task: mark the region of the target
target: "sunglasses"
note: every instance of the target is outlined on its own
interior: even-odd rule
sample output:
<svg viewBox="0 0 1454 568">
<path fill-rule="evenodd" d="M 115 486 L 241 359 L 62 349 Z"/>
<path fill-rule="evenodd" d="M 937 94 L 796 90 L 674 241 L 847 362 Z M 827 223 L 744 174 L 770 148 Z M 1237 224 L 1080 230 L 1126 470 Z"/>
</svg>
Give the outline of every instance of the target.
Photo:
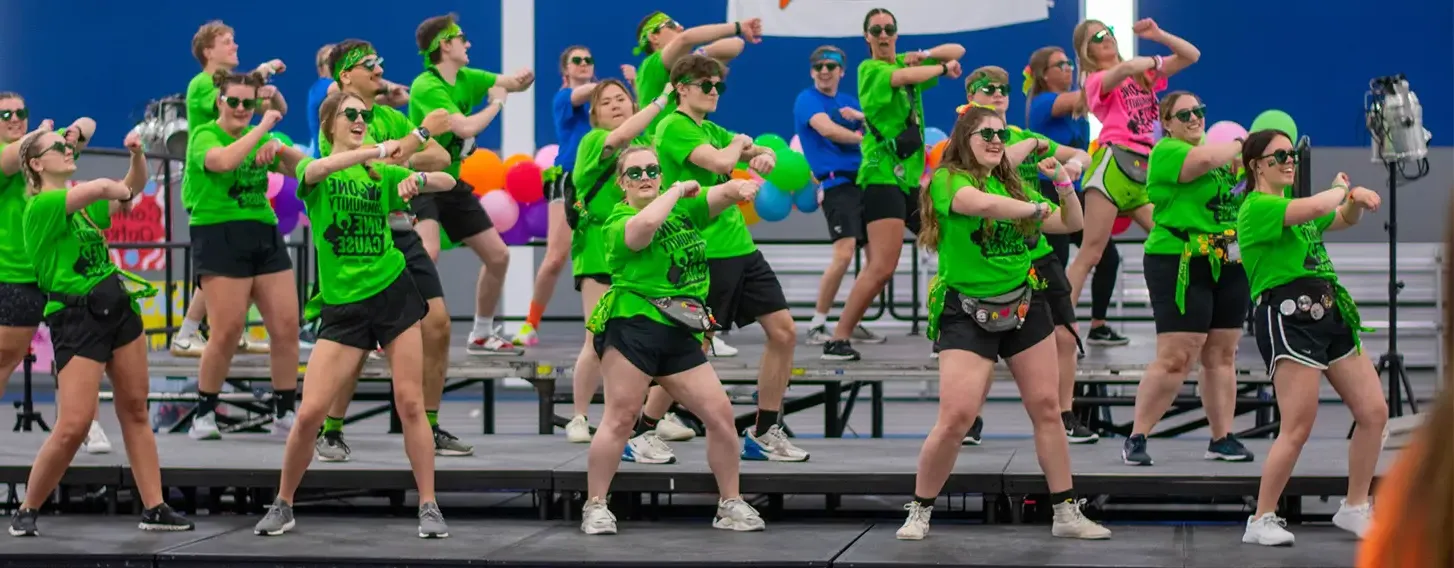
<svg viewBox="0 0 1454 568">
<path fill-rule="evenodd" d="M 67 151 L 74 152 L 76 146 L 64 141 L 56 141 L 36 155 L 36 159 L 52 151 L 64 154 Z"/>
<path fill-rule="evenodd" d="M 812 64 L 812 70 L 820 72 L 825 70 L 830 72 L 839 69 L 839 64 L 835 62 L 825 62 L 821 63 Z"/>
<path fill-rule="evenodd" d="M 374 71 L 382 66 L 384 62 L 384 57 L 372 57 L 361 62 L 354 67 L 362 67 L 370 72 Z"/>
<path fill-rule="evenodd" d="M 1112 26 L 1108 26 L 1099 31 L 1091 37 L 1091 43 L 1101 43 L 1109 38 L 1113 39 L 1114 29 Z"/>
<path fill-rule="evenodd" d="M 652 34 L 658 33 L 664 29 L 680 29 L 681 25 L 674 20 L 668 20 L 658 25 L 652 30 Z"/>
<path fill-rule="evenodd" d="M 341 110 L 340 114 L 350 123 L 362 118 L 364 122 L 371 122 L 372 118 L 374 114 L 373 110 L 368 110 L 352 108 Z"/>
<path fill-rule="evenodd" d="M 253 110 L 261 106 L 262 102 L 261 99 L 248 99 L 236 97 L 221 97 L 221 101 L 229 107 L 235 109 L 240 107 L 246 110 Z"/>
<path fill-rule="evenodd" d="M 644 179 L 651 180 L 659 179 L 661 172 L 660 166 L 656 164 L 652 164 L 644 167 L 629 167 L 622 173 L 626 178 L 635 181 L 640 181 Z"/>
<path fill-rule="evenodd" d="M 992 142 L 997 137 L 1002 143 L 1007 142 L 1010 134 L 1008 129 L 1002 129 L 982 128 L 976 132 L 985 142 Z"/>
<path fill-rule="evenodd" d="M 1068 60 L 1062 60 L 1050 66 L 1051 68 L 1064 69 L 1068 70 L 1073 68 L 1073 63 L 1067 59 Z"/>
<path fill-rule="evenodd" d="M 0 121 L 25 120 L 29 117 L 28 109 L 24 108 L 12 110 L 0 110 Z"/>
<path fill-rule="evenodd" d="M 1182 122 L 1191 122 L 1193 115 L 1198 119 L 1204 118 L 1206 109 L 1205 105 L 1199 105 L 1195 107 L 1174 112 L 1172 116 Z"/>
<path fill-rule="evenodd" d="M 1262 156 L 1260 159 L 1270 159 L 1277 164 L 1286 164 L 1290 162 L 1295 165 L 1300 162 L 1300 156 L 1296 151 L 1290 150 L 1278 150 L 1270 154 Z"/>
<path fill-rule="evenodd" d="M 459 35 L 454 35 L 446 37 L 441 40 L 441 44 L 446 43 L 455 39 L 459 39 L 463 43 L 467 43 L 468 41 L 466 34 L 462 33 L 457 34 Z"/>
<path fill-rule="evenodd" d="M 996 94 L 996 90 L 1001 96 L 1009 96 L 1010 88 L 1008 84 L 996 85 L 991 84 L 980 88 L 979 92 L 992 96 Z"/>
<path fill-rule="evenodd" d="M 574 56 L 570 58 L 570 62 L 575 65 L 593 65 L 594 61 L 593 57 L 587 56 L 583 57 L 579 56 Z"/>
<path fill-rule="evenodd" d="M 893 24 L 887 25 L 876 25 L 869 27 L 866 31 L 871 35 L 875 37 L 886 36 L 891 37 L 897 35 L 897 26 Z"/>
<path fill-rule="evenodd" d="M 714 90 L 720 95 L 725 94 L 726 85 L 725 81 L 719 81 L 715 82 L 703 80 L 695 84 L 702 90 L 703 94 L 712 94 Z"/>
</svg>

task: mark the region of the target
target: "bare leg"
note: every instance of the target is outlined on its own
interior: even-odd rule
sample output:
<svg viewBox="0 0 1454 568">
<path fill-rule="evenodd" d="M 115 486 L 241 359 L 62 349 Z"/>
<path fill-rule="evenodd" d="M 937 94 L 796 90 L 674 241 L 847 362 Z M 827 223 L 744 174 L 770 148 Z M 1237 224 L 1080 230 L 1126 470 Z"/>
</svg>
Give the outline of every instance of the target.
<svg viewBox="0 0 1454 568">
<path fill-rule="evenodd" d="M 1194 358 L 1201 350 L 1206 340 L 1206 334 L 1173 332 L 1157 334 L 1157 357 L 1148 367 L 1137 388 L 1132 435 L 1148 435 L 1164 415 L 1174 401 L 1176 395 L 1189 375 Z"/>
<path fill-rule="evenodd" d="M 299 326 L 299 308 L 294 271 L 289 270 L 255 277 L 252 294 L 264 321 L 264 325 L 271 340 L 270 365 L 272 384 L 275 391 L 296 391 L 298 382 L 299 348 L 298 344 Z M 280 408 L 279 415 L 292 411 L 292 408 Z"/>
<path fill-rule="evenodd" d="M 1214 440 L 1222 439 L 1230 433 L 1235 415 L 1236 397 L 1236 379 L 1235 358 L 1242 331 L 1238 329 L 1210 329 L 1201 351 L 1202 368 L 1199 377 L 1202 398 Z"/>
<path fill-rule="evenodd" d="M 3 398 L 9 379 L 28 354 L 32 339 L 37 329 L 33 327 L 0 327 L 0 398 Z"/>
<path fill-rule="evenodd" d="M 549 220 L 546 252 L 536 275 L 527 323 L 534 329 L 538 329 L 544 312 L 552 297 L 561 272 L 568 263 L 572 237 L 571 229 L 566 221 L 564 211 L 565 205 L 563 201 L 551 201 L 548 205 L 548 216 Z"/>
<path fill-rule="evenodd" d="M 915 499 L 932 501 L 939 495 L 958 457 L 962 440 L 981 411 L 985 393 L 988 389 L 994 362 L 969 351 L 954 349 L 940 351 L 939 364 L 940 373 L 939 412 L 935 423 L 925 440 L 919 456 L 915 486 Z"/>
<path fill-rule="evenodd" d="M 1067 412 L 1072 411 L 1077 369 L 1078 349 L 1077 342 L 1071 330 L 1066 329 L 1062 326 L 1057 326 L 1054 332 L 1055 345 L 1058 363 L 1058 398 L 1060 410 Z"/>
<path fill-rule="evenodd" d="M 474 251 L 483 264 L 476 288 L 476 317 L 493 317 L 498 306 L 509 262 L 509 250 L 496 230 L 490 229 L 463 240 L 464 244 Z"/>
<path fill-rule="evenodd" d="M 322 425 L 329 408 L 342 385 L 356 375 L 356 370 L 366 354 L 363 350 L 320 339 L 311 351 L 305 381 L 309 386 L 309 395 L 303 399 L 297 414 L 294 427 L 288 437 L 285 449 L 277 498 L 289 504 L 293 503 L 295 493 L 313 457 L 316 433 Z"/>
<path fill-rule="evenodd" d="M 1110 239 L 1115 220 L 1119 212 L 1117 206 L 1098 190 L 1088 188 L 1083 194 L 1085 199 L 1084 228 L 1079 249 L 1066 270 L 1072 290 L 1071 301 L 1078 306 L 1085 282 L 1092 269 L 1099 264 Z"/>
<path fill-rule="evenodd" d="M 861 321 L 870 304 L 881 293 L 897 267 L 903 247 L 905 224 L 903 219 L 878 219 L 867 224 L 869 254 L 866 267 L 858 274 L 846 301 L 833 335 L 834 340 L 848 340 Z"/>
<path fill-rule="evenodd" d="M 820 281 L 818 294 L 815 306 L 815 317 L 822 317 L 826 322 L 826 317 L 830 313 L 836 298 L 841 288 L 842 281 L 852 262 L 856 246 L 856 238 L 842 238 L 833 242 L 833 255 Z"/>
<path fill-rule="evenodd" d="M 706 430 L 707 460 L 719 488 L 720 499 L 724 500 L 740 497 L 739 485 L 740 453 L 731 404 L 711 364 L 704 364 L 687 371 L 658 379 L 667 392 L 702 420 Z"/>
<path fill-rule="evenodd" d="M 1282 421 L 1280 431 L 1266 457 L 1262 470 L 1256 511 L 1253 516 L 1259 517 L 1276 511 L 1282 493 L 1314 425 L 1318 408 L 1321 371 L 1284 358 L 1277 362 L 1272 376 L 1277 395 L 1276 401 Z"/>
<path fill-rule="evenodd" d="M 199 392 L 204 396 L 218 394 L 230 371 L 231 362 L 236 353 L 243 330 L 254 283 L 252 278 L 241 279 L 216 276 L 204 276 L 202 284 L 212 298 L 207 313 L 211 323 L 211 336 L 202 355 L 199 367 Z M 209 408 L 199 408 L 199 414 L 210 413 L 215 407 L 215 400 Z M 292 369 L 296 381 L 296 355 Z M 295 309 L 293 316 L 295 323 L 297 318 Z M 278 356 L 275 349 L 272 356 Z M 208 406 L 205 399 L 202 406 Z"/>
<path fill-rule="evenodd" d="M 754 434 L 760 436 L 778 423 L 792 368 L 793 355 L 796 344 L 796 327 L 791 315 L 786 309 L 757 318 L 768 339 L 758 373 L 758 418 Z M 849 334 L 854 327 L 847 327 Z"/>
<path fill-rule="evenodd" d="M 55 489 L 87 435 L 97 406 L 99 389 L 104 367 L 102 363 L 81 357 L 73 357 L 59 372 L 57 379 L 57 405 L 67 409 L 66 413 L 58 415 L 54 428 L 40 449 L 28 477 L 22 509 L 39 509 Z"/>
<path fill-rule="evenodd" d="M 591 441 L 588 456 L 588 498 L 604 498 L 609 492 L 611 481 L 619 467 L 622 454 L 636 422 L 640 407 L 651 378 L 634 366 L 613 348 L 607 348 L 600 364 L 605 374 L 605 410 L 595 435 Z"/>
<path fill-rule="evenodd" d="M 573 416 L 587 416 L 589 408 L 600 381 L 600 361 L 594 348 L 594 336 L 588 331 L 583 345 L 573 370 Z M 589 319 L 601 297 L 609 287 L 590 278 L 583 278 L 581 285 L 581 295 L 584 318 Z"/>
<path fill-rule="evenodd" d="M 443 297 L 428 299 L 428 312 L 420 324 L 423 354 L 423 386 L 424 406 L 426 410 L 436 412 L 440 409 L 449 361 L 451 326 L 450 316 Z"/>
<path fill-rule="evenodd" d="M 425 414 L 423 384 L 422 338 L 419 326 L 415 325 L 384 347 L 391 365 L 394 390 L 394 401 L 404 432 L 405 450 L 415 477 L 420 503 L 435 502 L 435 446 L 433 436 Z"/>
<path fill-rule="evenodd" d="M 132 475 L 140 495 L 143 506 L 148 509 L 158 506 L 164 501 L 161 484 L 158 449 L 148 413 L 149 376 L 147 354 L 147 338 L 143 335 L 113 353 L 113 359 L 107 366 L 107 373 L 110 377 L 114 396 L 114 410 L 119 422 Z"/>
<path fill-rule="evenodd" d="M 1023 403 L 1032 422 L 1036 452 L 1039 464 L 1046 477 L 1048 488 L 1052 494 L 1065 492 L 1073 489 L 1067 436 L 1061 421 L 1057 379 L 1058 369 L 1055 353 L 1056 347 L 1053 338 L 1047 338 L 1034 346 L 1008 359 L 1008 364 L 1019 389 Z"/>
<path fill-rule="evenodd" d="M 1357 426 L 1349 444 L 1349 485 L 1346 497 L 1346 504 L 1352 506 L 1368 504 L 1371 483 L 1376 471 L 1382 445 L 1382 438 L 1388 419 L 1388 406 L 1381 389 L 1381 383 L 1374 367 L 1365 354 L 1357 353 L 1332 363 L 1327 373 L 1330 383 L 1351 410 Z"/>
</svg>

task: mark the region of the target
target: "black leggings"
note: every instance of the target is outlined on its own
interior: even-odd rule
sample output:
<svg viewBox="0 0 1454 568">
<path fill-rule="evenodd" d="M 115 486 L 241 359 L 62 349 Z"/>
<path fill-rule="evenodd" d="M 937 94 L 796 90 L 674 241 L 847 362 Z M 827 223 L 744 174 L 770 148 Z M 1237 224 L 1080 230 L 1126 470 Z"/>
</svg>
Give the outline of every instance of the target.
<svg viewBox="0 0 1454 568">
<path fill-rule="evenodd" d="M 1092 320 L 1106 320 L 1117 282 L 1119 268 L 1121 259 L 1114 242 L 1109 242 L 1106 247 L 1091 279 Z M 1064 265 L 1068 265 L 1070 244 L 1074 244 L 1079 248 L 1082 241 L 1083 232 L 1077 232 L 1072 234 L 1062 235 L 1044 235 L 1050 244 L 1054 252 Z M 1058 197 L 1052 184 L 1042 178 L 1040 186 L 1043 195 L 1049 199 L 1058 202 Z"/>
</svg>

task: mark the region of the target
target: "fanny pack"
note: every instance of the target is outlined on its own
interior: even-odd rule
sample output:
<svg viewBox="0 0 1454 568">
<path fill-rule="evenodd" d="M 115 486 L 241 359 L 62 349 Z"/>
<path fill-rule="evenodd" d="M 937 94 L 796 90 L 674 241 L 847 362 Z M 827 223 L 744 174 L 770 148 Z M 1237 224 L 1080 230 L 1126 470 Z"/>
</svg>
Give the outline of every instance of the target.
<svg viewBox="0 0 1454 568">
<path fill-rule="evenodd" d="M 1241 263 L 1240 250 L 1237 239 L 1237 232 L 1233 229 L 1228 229 L 1220 233 L 1200 233 L 1171 227 L 1163 226 L 1166 231 L 1175 237 L 1185 242 L 1188 248 L 1187 252 L 1194 252 L 1201 256 L 1213 257 L 1222 262 L 1229 263 Z"/>
<path fill-rule="evenodd" d="M 891 139 L 884 136 L 881 131 L 865 118 L 864 122 L 865 127 L 900 160 L 906 160 L 924 149 L 924 140 L 918 119 L 917 89 L 913 84 L 905 87 L 910 106 L 903 131 Z M 903 176 L 902 172 L 896 172 L 896 175 Z"/>
<path fill-rule="evenodd" d="M 1305 278 L 1266 291 L 1263 295 L 1263 302 L 1282 315 L 1304 323 L 1320 321 L 1336 312 L 1336 292 L 1328 282 L 1321 279 Z"/>
<path fill-rule="evenodd" d="M 611 160 L 605 167 L 601 175 L 587 191 L 582 199 L 576 200 L 577 190 L 574 184 L 566 184 L 565 195 L 565 201 L 569 206 L 565 208 L 565 217 L 569 227 L 573 230 L 578 227 L 583 216 L 589 216 L 587 209 L 590 203 L 604 186 L 611 176 L 613 176 L 616 168 L 616 160 Z M 563 174 L 558 183 L 565 183 L 565 177 L 571 174 Z"/>
<path fill-rule="evenodd" d="M 113 275 L 98 283 L 88 294 L 82 295 L 55 293 L 47 293 L 48 301 L 59 302 L 67 307 L 86 308 L 93 316 L 100 317 L 110 316 L 113 310 L 125 307 L 130 297 L 118 275 Z"/>
<path fill-rule="evenodd" d="M 1112 145 L 1109 149 L 1111 156 L 1118 168 L 1130 181 L 1143 185 L 1147 182 L 1147 170 L 1149 159 L 1148 155 L 1140 153 L 1119 145 Z"/>
<path fill-rule="evenodd" d="M 960 294 L 961 309 L 969 315 L 986 331 L 992 333 L 1000 333 L 1018 329 L 1022 326 L 1029 309 L 1033 290 L 1026 284 L 1006 294 L 985 298 L 974 298 Z"/>
<path fill-rule="evenodd" d="M 662 315 L 693 331 L 703 332 L 716 328 L 716 322 L 709 308 L 700 300 L 687 297 L 670 297 L 668 298 L 646 298 L 649 302 L 655 306 Z"/>
</svg>

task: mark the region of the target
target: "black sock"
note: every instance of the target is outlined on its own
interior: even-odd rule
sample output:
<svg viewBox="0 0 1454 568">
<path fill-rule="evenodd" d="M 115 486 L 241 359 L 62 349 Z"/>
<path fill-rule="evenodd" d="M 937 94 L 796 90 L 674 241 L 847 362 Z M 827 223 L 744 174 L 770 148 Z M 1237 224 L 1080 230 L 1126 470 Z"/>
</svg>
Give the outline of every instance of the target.
<svg viewBox="0 0 1454 568">
<path fill-rule="evenodd" d="M 200 400 L 195 411 L 197 416 L 203 416 L 214 413 L 219 401 L 219 393 L 207 393 L 199 390 L 198 393 Z"/>
<path fill-rule="evenodd" d="M 778 424 L 780 415 L 780 411 L 774 410 L 765 410 L 760 408 L 757 410 L 755 430 L 754 435 L 759 436 L 765 435 L 771 427 Z"/>
<path fill-rule="evenodd" d="M 937 497 L 931 497 L 927 498 L 916 496 L 914 498 L 914 502 L 918 504 L 923 507 L 932 507 L 936 501 Z"/>
<path fill-rule="evenodd" d="M 1077 499 L 1073 488 L 1065 491 L 1053 493 L 1050 496 L 1050 503 L 1053 505 L 1068 502 L 1073 502 Z"/>
<path fill-rule="evenodd" d="M 643 413 L 639 419 L 635 429 L 633 433 L 633 437 L 638 436 L 655 429 L 659 422 L 660 418 L 651 418 Z"/>
<path fill-rule="evenodd" d="M 296 389 L 274 389 L 274 396 L 275 412 L 277 416 L 283 416 L 295 409 Z"/>
</svg>

